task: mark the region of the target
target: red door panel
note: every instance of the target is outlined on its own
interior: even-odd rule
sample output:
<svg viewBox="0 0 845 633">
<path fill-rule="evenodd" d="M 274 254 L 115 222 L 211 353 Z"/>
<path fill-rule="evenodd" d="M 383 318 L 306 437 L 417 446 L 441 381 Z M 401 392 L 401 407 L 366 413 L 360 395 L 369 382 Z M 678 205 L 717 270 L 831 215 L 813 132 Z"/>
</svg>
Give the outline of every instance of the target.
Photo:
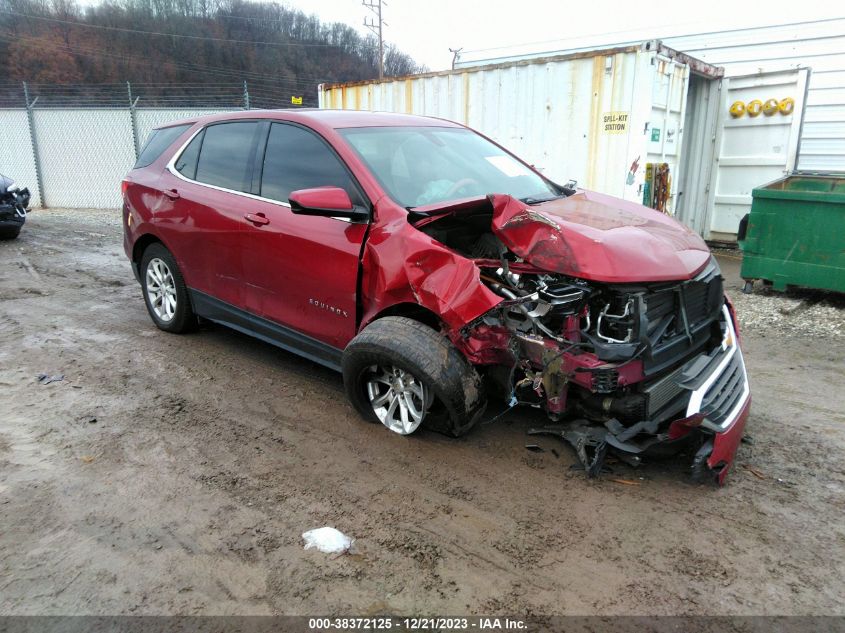
<svg viewBox="0 0 845 633">
<path fill-rule="evenodd" d="M 244 275 L 247 307 L 250 311 L 338 348 L 343 348 L 356 333 L 356 296 L 360 253 L 367 228 L 367 224 L 347 222 L 341 219 L 293 214 L 287 203 L 291 191 L 316 187 L 335 186 L 345 189 L 354 203 L 363 206 L 365 201 L 349 170 L 327 141 L 313 131 L 302 126 L 273 122 L 267 131 L 266 144 L 258 170 L 261 179 L 255 178 L 261 198 L 251 202 L 252 217 L 245 230 Z"/>
<path fill-rule="evenodd" d="M 243 281 L 243 245 L 245 222 L 244 216 L 251 211 L 246 204 L 249 200 L 243 196 L 218 190 L 201 184 L 188 182 L 166 171 L 161 178 L 163 190 L 161 206 L 156 216 L 157 227 L 162 238 L 173 251 L 188 286 L 236 306 L 244 307 Z"/>
<path fill-rule="evenodd" d="M 367 225 L 330 218 L 294 215 L 288 207 L 266 201 L 250 200 L 251 213 L 262 218 L 261 223 L 245 222 L 244 283 L 247 295 L 247 309 L 251 312 L 286 326 L 338 348 L 343 348 L 356 333 L 356 293 L 360 253 Z"/>
</svg>

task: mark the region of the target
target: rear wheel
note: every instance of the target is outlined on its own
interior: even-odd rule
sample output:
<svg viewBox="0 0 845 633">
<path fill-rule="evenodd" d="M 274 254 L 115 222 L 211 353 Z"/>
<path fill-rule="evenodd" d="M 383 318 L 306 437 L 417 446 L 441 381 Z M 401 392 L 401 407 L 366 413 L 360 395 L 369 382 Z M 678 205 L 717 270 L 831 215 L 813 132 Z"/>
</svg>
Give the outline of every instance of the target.
<svg viewBox="0 0 845 633">
<path fill-rule="evenodd" d="M 192 309 L 187 289 L 174 257 L 162 244 L 156 243 L 149 246 L 143 253 L 140 269 L 143 294 L 148 311 L 156 326 L 165 331 L 173 333 L 182 333 L 193 330 L 198 323 Z"/>
<path fill-rule="evenodd" d="M 421 426 L 457 437 L 467 432 L 483 414 L 486 404 L 479 376 L 465 358 L 445 337 L 426 325 L 405 317 L 385 317 L 372 323 L 353 339 L 344 352 L 342 364 L 345 388 L 350 401 L 362 416 L 374 422 L 380 422 L 392 431 L 404 435 L 412 433 Z"/>
</svg>

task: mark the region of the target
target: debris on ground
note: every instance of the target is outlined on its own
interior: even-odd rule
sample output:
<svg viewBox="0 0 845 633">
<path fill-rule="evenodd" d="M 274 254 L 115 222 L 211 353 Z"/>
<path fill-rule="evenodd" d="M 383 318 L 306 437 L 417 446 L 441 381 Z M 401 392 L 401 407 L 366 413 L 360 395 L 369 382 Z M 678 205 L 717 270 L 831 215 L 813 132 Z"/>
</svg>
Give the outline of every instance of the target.
<svg viewBox="0 0 845 633">
<path fill-rule="evenodd" d="M 36 375 L 36 378 L 40 384 L 45 385 L 54 382 L 64 381 L 64 375 L 62 374 L 50 375 L 46 373 L 40 373 Z"/>
<path fill-rule="evenodd" d="M 763 480 L 768 479 L 763 473 L 747 464 L 742 464 L 742 468 L 746 470 L 759 479 Z"/>
<path fill-rule="evenodd" d="M 625 485 L 633 486 L 637 486 L 641 485 L 641 482 L 637 481 L 630 480 L 624 479 L 610 479 L 609 481 Z"/>
<path fill-rule="evenodd" d="M 302 537 L 305 542 L 305 549 L 315 548 L 324 553 L 342 553 L 348 551 L 353 542 L 352 538 L 345 535 L 333 527 L 323 527 L 303 532 Z"/>
</svg>

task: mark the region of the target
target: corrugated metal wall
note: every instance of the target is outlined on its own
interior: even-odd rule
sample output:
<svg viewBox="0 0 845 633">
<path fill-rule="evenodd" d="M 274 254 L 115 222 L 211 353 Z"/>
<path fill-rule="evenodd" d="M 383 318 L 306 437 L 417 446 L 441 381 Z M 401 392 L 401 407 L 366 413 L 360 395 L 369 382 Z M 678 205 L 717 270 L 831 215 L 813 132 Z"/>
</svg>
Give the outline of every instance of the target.
<svg viewBox="0 0 845 633">
<path fill-rule="evenodd" d="M 817 171 L 845 171 L 845 17 L 832 19 L 658 38 L 666 45 L 714 65 L 726 67 L 726 76 L 737 76 L 805 67 L 812 69 L 805 112 L 805 123 L 797 169 Z M 495 57 L 485 57 L 483 53 L 466 52 L 457 63 L 458 68 L 525 60 L 563 53 L 561 49 L 530 53 L 523 47 L 514 47 L 511 54 L 499 48 Z M 637 40 L 613 41 L 592 36 L 571 39 L 566 49 L 569 53 L 593 48 L 630 45 L 644 38 L 641 34 Z"/>
<path fill-rule="evenodd" d="M 727 77 L 799 67 L 812 68 L 804 116 L 804 125 L 797 168 L 801 170 L 824 171 L 845 171 L 845 18 L 829 20 L 671 38 L 664 40 L 666 44 L 715 65 L 725 66 Z"/>
<path fill-rule="evenodd" d="M 26 109 L 0 109 L 0 172 L 14 179 L 33 193 L 32 206 L 87 208 L 119 208 L 121 204 L 120 182 L 136 160 L 130 111 L 126 108 L 44 109 L 37 108 L 32 111 L 43 190 L 39 190 L 36 174 L 36 162 Z M 169 109 L 140 109 L 136 111 L 137 130 L 141 147 L 152 129 L 170 121 L 225 111 L 219 109 L 173 108 Z"/>
</svg>

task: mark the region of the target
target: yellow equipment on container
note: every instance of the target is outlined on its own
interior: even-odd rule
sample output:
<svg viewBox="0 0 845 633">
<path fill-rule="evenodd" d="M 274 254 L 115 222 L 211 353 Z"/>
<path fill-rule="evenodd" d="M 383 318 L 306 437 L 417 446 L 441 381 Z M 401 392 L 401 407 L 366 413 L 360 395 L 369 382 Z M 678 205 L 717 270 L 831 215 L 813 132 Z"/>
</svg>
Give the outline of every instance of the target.
<svg viewBox="0 0 845 633">
<path fill-rule="evenodd" d="M 735 101 L 730 107 L 729 111 L 732 117 L 737 118 L 742 117 L 746 111 L 746 107 L 744 102 L 740 101 Z"/>
<path fill-rule="evenodd" d="M 779 103 L 777 99 L 772 98 L 766 101 L 763 106 L 763 114 L 767 116 L 771 116 L 775 114 L 778 110 Z"/>
</svg>

